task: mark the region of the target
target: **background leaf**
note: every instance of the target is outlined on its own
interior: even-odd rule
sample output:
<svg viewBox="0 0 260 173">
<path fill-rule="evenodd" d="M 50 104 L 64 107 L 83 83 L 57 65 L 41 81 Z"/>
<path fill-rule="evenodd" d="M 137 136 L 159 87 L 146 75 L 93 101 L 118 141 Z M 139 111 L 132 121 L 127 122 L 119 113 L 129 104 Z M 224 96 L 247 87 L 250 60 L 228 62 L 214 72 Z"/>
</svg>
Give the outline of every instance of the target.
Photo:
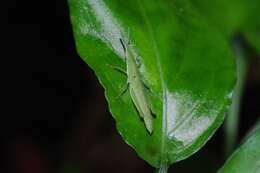
<svg viewBox="0 0 260 173">
<path fill-rule="evenodd" d="M 205 17 L 209 23 L 213 24 L 217 28 L 225 35 L 226 35 L 228 40 L 232 40 L 234 35 L 239 34 L 245 37 L 249 44 L 253 47 L 260 53 L 260 19 L 259 14 L 260 0 L 231 0 L 227 1 L 223 0 L 214 0 L 210 1 L 206 0 L 190 0 L 198 9 L 204 18 Z"/>
<path fill-rule="evenodd" d="M 248 5 L 249 5 L 248 1 L 244 0 L 231 0 L 227 1 L 223 0 L 210 0 L 212 1 L 204 0 L 191 0 L 191 1 L 198 9 L 202 15 L 204 17 L 212 24 L 217 28 L 230 39 L 230 37 L 232 37 L 234 33 L 238 32 L 240 30 L 241 32 L 241 27 L 244 21 L 247 19 L 248 15 Z"/>
<path fill-rule="evenodd" d="M 258 54 L 260 54 L 260 19 L 259 15 L 260 1 L 258 0 L 249 0 L 248 3 L 248 15 L 247 19 L 244 23 L 243 28 L 243 33 L 244 33 L 246 38 L 251 45 L 251 46 L 257 50 Z"/>
<path fill-rule="evenodd" d="M 256 173 L 260 172 L 260 152 L 259 148 L 260 144 L 260 123 L 258 123 L 258 125 L 253 129 L 245 143 L 240 146 L 232 155 L 227 161 L 224 166 L 220 169 L 218 173 Z"/>
<path fill-rule="evenodd" d="M 155 167 L 164 166 L 186 158 L 201 148 L 223 121 L 225 112 L 230 101 L 235 76 L 234 61 L 224 37 L 216 30 L 208 25 L 191 4 L 186 1 L 179 0 L 173 1 L 169 0 L 159 1 L 145 0 L 141 1 L 137 0 L 126 1 L 114 0 L 105 1 L 99 0 L 69 0 L 71 18 L 78 51 L 80 55 L 95 72 L 105 90 L 105 94 L 108 101 L 110 110 L 117 123 L 117 127 L 124 140 L 136 150 L 139 156 Z M 139 117 L 128 93 L 118 98 L 126 83 L 126 76 L 110 68 L 109 65 L 125 68 L 123 49 L 118 39 L 126 36 L 129 31 L 134 54 L 141 62 L 140 72 L 145 82 L 150 87 L 152 98 L 152 104 L 156 112 L 156 117 L 154 121 L 154 131 L 152 135 L 147 132 L 142 121 Z"/>
</svg>

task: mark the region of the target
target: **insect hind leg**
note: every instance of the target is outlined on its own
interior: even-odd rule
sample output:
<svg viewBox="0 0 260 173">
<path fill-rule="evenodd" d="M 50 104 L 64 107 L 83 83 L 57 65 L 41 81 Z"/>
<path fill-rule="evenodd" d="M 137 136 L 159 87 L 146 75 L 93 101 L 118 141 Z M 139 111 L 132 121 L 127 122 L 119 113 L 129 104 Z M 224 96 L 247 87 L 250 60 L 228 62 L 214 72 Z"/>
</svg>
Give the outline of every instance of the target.
<svg viewBox="0 0 260 173">
<path fill-rule="evenodd" d="M 121 89 L 120 94 L 115 98 L 118 99 L 127 92 L 129 85 L 128 81 L 125 86 Z"/>
</svg>

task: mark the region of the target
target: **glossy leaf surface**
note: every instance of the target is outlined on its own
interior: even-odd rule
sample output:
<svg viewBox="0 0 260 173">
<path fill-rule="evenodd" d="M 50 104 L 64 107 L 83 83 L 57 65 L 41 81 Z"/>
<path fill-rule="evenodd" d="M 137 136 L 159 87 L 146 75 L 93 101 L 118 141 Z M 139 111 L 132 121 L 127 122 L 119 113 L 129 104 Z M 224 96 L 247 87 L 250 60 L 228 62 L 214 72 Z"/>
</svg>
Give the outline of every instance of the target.
<svg viewBox="0 0 260 173">
<path fill-rule="evenodd" d="M 249 137 L 247 139 L 232 155 L 227 161 L 223 167 L 222 167 L 218 173 L 259 173 L 260 171 L 260 152 L 259 148 L 260 144 L 260 124 L 259 122 L 257 127 L 251 132 Z"/>
<path fill-rule="evenodd" d="M 225 112 L 229 104 L 235 79 L 234 59 L 229 51 L 228 45 L 223 37 L 215 29 L 211 28 L 188 1 L 178 0 L 103 0 L 69 0 L 70 12 L 78 53 L 95 72 L 105 90 L 105 94 L 112 114 L 116 121 L 118 131 L 126 142 L 135 149 L 139 156 L 155 167 L 167 165 L 183 159 L 191 155 L 204 145 L 223 121 Z M 139 116 L 128 92 L 122 94 L 127 81 L 127 77 L 110 66 L 114 66 L 126 69 L 124 51 L 119 39 L 126 37 L 130 36 L 131 51 L 141 63 L 140 72 L 143 81 L 150 91 L 150 100 L 155 113 L 153 133 L 149 134 Z"/>
</svg>

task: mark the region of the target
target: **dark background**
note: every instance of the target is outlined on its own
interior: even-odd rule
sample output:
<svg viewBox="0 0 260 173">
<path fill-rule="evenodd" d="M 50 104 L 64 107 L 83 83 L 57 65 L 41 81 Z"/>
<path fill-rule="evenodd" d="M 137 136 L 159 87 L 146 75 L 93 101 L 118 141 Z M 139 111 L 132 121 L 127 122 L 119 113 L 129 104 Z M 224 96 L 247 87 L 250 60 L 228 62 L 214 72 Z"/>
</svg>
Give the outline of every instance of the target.
<svg viewBox="0 0 260 173">
<path fill-rule="evenodd" d="M 132 173 L 153 172 L 153 168 L 137 157 L 136 153 L 122 140 L 115 127 L 115 122 L 109 113 L 102 89 L 92 71 L 80 58 L 76 53 L 66 0 L 39 1 L 33 0 L 13 0 L 1 2 L 1 8 L 2 52 L 1 58 L 2 62 L 3 76 L 1 84 L 4 88 L 2 92 L 3 105 L 1 123 L 3 141 L 1 145 L 1 159 L 3 164 L 0 168 L 0 172 L 15 173 L 78 173 L 95 172 Z M 188 159 L 173 165 L 169 172 L 181 173 L 190 172 L 214 172 L 224 162 L 223 151 L 223 131 L 221 127 L 210 141 L 197 153 Z M 259 57 L 251 60 L 250 67 L 242 100 L 241 123 L 239 129 L 239 139 L 241 139 L 248 129 L 253 125 L 260 113 L 260 66 Z"/>
</svg>

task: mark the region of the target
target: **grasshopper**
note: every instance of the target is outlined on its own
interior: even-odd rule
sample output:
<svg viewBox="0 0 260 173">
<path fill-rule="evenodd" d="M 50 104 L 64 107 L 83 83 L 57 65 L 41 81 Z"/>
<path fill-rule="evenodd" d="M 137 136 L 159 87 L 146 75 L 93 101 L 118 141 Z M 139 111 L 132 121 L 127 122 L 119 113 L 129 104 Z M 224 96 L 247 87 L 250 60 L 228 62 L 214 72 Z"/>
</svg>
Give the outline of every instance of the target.
<svg viewBox="0 0 260 173">
<path fill-rule="evenodd" d="M 116 69 L 121 71 L 122 72 L 127 75 L 127 86 L 125 90 L 125 91 L 129 88 L 131 98 L 138 112 L 140 117 L 144 120 L 144 123 L 146 128 L 150 134 L 153 132 L 153 119 L 152 110 L 149 99 L 146 86 L 142 80 L 139 70 L 139 68 L 136 62 L 134 55 L 131 51 L 129 45 L 130 47 L 130 43 L 129 40 L 127 44 L 120 38 L 119 40 L 122 46 L 123 47 L 126 65 L 126 71 L 123 70 L 115 67 Z"/>
</svg>

